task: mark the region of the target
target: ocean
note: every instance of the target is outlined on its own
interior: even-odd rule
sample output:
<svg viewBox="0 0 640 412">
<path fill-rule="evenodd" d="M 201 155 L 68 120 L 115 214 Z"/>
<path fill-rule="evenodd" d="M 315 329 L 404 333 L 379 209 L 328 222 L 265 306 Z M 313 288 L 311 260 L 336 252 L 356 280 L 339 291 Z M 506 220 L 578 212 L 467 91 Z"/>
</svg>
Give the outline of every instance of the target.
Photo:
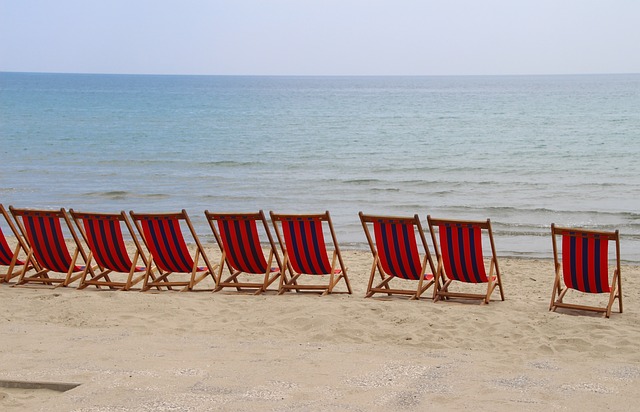
<svg viewBox="0 0 640 412">
<path fill-rule="evenodd" d="M 421 216 L 426 228 L 426 216 L 463 219 L 491 219 L 499 256 L 552 258 L 550 224 L 606 230 L 620 229 L 623 261 L 640 263 L 640 75 L 353 77 L 171 76 L 0 73 L 0 203 L 17 207 L 66 208 L 90 211 L 166 212 L 187 209 L 202 240 L 213 241 L 202 211 L 251 211 L 309 213 L 330 210 L 341 248 L 366 248 L 366 241 L 357 213 Z"/>
</svg>

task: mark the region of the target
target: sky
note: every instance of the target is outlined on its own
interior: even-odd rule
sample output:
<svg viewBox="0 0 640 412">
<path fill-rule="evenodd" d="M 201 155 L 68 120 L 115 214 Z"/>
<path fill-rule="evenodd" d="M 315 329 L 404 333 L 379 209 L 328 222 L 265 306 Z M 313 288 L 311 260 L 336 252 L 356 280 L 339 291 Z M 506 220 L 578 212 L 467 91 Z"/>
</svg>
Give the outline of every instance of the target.
<svg viewBox="0 0 640 412">
<path fill-rule="evenodd" d="M 243 75 L 467 75 L 640 73 L 640 0 L 0 0 L 0 71 L 87 73 Z"/>
</svg>

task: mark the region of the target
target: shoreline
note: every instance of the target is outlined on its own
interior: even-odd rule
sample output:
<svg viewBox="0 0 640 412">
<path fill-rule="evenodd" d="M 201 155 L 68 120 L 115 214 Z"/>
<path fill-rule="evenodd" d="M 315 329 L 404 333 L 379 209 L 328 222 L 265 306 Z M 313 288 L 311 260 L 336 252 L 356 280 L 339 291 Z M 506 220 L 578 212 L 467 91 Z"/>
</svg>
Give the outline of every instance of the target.
<svg viewBox="0 0 640 412">
<path fill-rule="evenodd" d="M 206 253 L 209 258 L 219 259 L 219 250 L 212 233 L 206 236 L 198 234 Z M 550 257 L 500 254 L 499 248 L 497 254 L 500 263 L 501 259 L 518 260 L 530 260 L 553 261 L 551 246 L 549 248 Z M 356 247 L 352 244 L 348 244 L 346 247 L 340 242 L 340 250 L 347 253 L 354 252 L 361 253 L 366 252 L 370 257 L 371 255 L 368 243 L 362 243 L 360 247 Z M 640 267 L 640 261 L 635 261 L 625 260 L 623 255 L 621 255 L 621 263 L 623 266 L 636 267 Z M 7 240 L 12 247 L 15 247 L 17 241 L 14 235 L 3 232 Z M 429 251 L 432 255 L 435 264 L 437 263 L 433 246 L 429 243 Z M 124 238 L 128 248 L 132 246 L 132 241 Z M 194 247 L 194 243 L 187 241 L 187 246 L 191 248 Z M 75 245 L 67 240 L 68 245 L 70 248 Z M 88 251 L 87 245 L 82 246 Z M 282 253 L 278 246 L 278 253 Z M 263 244 L 263 248 L 269 245 Z M 7 227 L 7 232 L 11 231 Z M 145 247 L 145 252 L 149 254 Z M 276 244 L 278 240 L 274 239 Z M 137 235 L 139 239 L 139 234 L 135 234 Z"/>
</svg>

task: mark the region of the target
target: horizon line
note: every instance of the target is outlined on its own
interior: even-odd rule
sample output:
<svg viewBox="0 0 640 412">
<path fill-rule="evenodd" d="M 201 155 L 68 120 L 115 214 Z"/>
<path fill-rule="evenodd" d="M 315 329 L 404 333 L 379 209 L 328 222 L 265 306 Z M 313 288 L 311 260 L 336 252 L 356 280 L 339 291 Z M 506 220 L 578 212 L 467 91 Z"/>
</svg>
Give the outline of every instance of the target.
<svg viewBox="0 0 640 412">
<path fill-rule="evenodd" d="M 116 76 L 120 75 L 125 76 L 167 76 L 220 77 L 511 77 L 526 76 L 530 77 L 537 76 L 587 76 L 610 75 L 638 75 L 640 72 L 611 72 L 607 73 L 603 72 L 575 73 L 530 73 L 476 74 L 208 74 L 186 73 L 132 73 L 86 72 L 41 71 L 22 71 L 0 70 L 0 74 L 43 74 L 66 75 L 111 75 Z"/>
</svg>

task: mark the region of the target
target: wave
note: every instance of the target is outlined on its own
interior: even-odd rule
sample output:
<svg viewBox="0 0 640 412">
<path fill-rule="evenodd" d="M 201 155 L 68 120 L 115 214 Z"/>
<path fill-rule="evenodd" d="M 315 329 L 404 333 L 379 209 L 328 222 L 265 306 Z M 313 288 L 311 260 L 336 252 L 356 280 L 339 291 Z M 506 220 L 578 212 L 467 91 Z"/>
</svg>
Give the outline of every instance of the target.
<svg viewBox="0 0 640 412">
<path fill-rule="evenodd" d="M 397 188 L 372 188 L 371 191 L 376 192 L 400 192 L 401 190 Z"/>
<path fill-rule="evenodd" d="M 498 213 L 509 212 L 516 214 L 566 214 L 570 215 L 583 214 L 609 216 L 624 217 L 631 220 L 640 219 L 640 213 L 625 211 L 606 211 L 589 209 L 581 210 L 538 208 L 521 208 L 510 206 L 451 206 L 446 208 L 448 209 L 458 211 L 484 210 Z"/>
<path fill-rule="evenodd" d="M 414 173 L 419 172 L 436 172 L 441 173 L 443 167 L 429 166 L 418 166 L 411 164 L 404 166 L 400 166 L 395 164 L 391 166 L 376 166 L 372 167 L 371 172 L 374 173 L 395 173 L 410 172 Z"/>
<path fill-rule="evenodd" d="M 216 201 L 233 202 L 237 202 L 242 201 L 240 202 L 256 203 L 257 200 L 261 200 L 263 198 L 259 194 L 253 195 L 248 194 L 246 195 L 240 194 L 236 195 L 232 195 L 226 194 L 222 196 L 218 194 L 205 194 L 197 197 L 206 200 L 215 199 Z"/>
<path fill-rule="evenodd" d="M 337 181 L 341 183 L 350 184 L 362 184 L 381 183 L 385 183 L 385 181 L 384 180 L 376 179 L 365 178 L 361 179 L 352 179 L 342 180 L 330 179 L 330 181 Z"/>
<path fill-rule="evenodd" d="M 495 225 L 492 225 L 493 232 L 495 236 L 523 237 L 529 237 L 531 236 L 536 237 L 540 237 L 549 236 L 550 232 L 549 227 L 546 227 L 544 231 L 520 230 L 514 231 L 508 230 L 504 230 L 496 229 Z"/>
<path fill-rule="evenodd" d="M 115 191 L 93 192 L 89 192 L 83 193 L 83 196 L 98 198 L 102 198 L 112 200 L 141 199 L 164 199 L 169 198 L 173 195 L 161 193 L 141 193 L 126 191 L 121 191 L 117 190 Z"/>
<path fill-rule="evenodd" d="M 356 178 L 354 179 L 326 179 L 326 182 L 330 184 L 352 184 L 356 185 L 375 184 L 380 184 L 392 186 L 399 191 L 402 191 L 405 187 L 440 185 L 444 185 L 451 186 L 460 185 L 461 182 L 437 180 L 413 179 L 392 179 L 370 178 Z"/>
<path fill-rule="evenodd" d="M 221 167 L 247 167 L 264 166 L 268 163 L 257 161 L 244 161 L 222 160 L 218 161 L 212 161 L 196 162 L 195 164 L 199 166 L 212 167 L 210 166 Z"/>
</svg>

